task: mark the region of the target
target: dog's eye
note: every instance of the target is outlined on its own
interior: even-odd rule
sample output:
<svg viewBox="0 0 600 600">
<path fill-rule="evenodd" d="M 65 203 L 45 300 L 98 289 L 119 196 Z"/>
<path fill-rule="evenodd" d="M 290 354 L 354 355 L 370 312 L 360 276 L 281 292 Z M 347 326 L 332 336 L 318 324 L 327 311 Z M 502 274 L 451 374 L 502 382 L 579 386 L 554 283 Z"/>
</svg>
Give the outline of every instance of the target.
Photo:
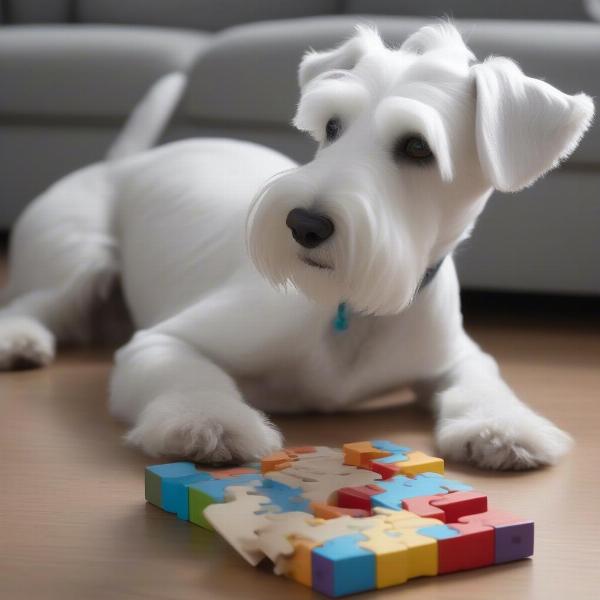
<svg viewBox="0 0 600 600">
<path fill-rule="evenodd" d="M 397 159 L 406 159 L 417 162 L 424 163 L 428 162 L 433 159 L 433 154 L 427 142 L 422 136 L 412 135 L 401 139 L 397 143 L 394 149 L 394 157 Z"/>
<path fill-rule="evenodd" d="M 336 117 L 329 119 L 326 125 L 325 129 L 326 139 L 328 142 L 332 142 L 336 140 L 340 136 L 342 131 L 342 127 L 340 119 Z"/>
</svg>

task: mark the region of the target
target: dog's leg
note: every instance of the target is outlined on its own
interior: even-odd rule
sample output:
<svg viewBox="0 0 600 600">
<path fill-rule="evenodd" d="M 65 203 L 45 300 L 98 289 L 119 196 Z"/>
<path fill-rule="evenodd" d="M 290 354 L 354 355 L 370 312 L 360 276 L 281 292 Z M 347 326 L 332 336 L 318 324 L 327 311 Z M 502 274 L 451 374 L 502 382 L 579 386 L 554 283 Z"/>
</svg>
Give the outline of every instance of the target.
<svg viewBox="0 0 600 600">
<path fill-rule="evenodd" d="M 569 448 L 572 442 L 570 437 L 545 418 L 537 414 L 520 401 L 501 377 L 496 362 L 480 348 L 464 333 L 460 343 L 459 359 L 451 371 L 442 379 L 439 390 L 433 399 L 438 418 L 436 429 L 437 444 L 443 455 L 454 460 L 471 462 L 483 468 L 498 469 L 524 469 L 555 463 Z"/>
<path fill-rule="evenodd" d="M 100 167 L 91 167 L 58 183 L 31 204 L 16 224 L 12 234 L 9 261 L 9 282 L 0 294 L 0 370 L 46 365 L 54 358 L 55 341 L 84 341 L 90 331 L 89 312 L 93 301 L 109 296 L 118 272 L 114 241 L 109 234 L 109 211 L 103 173 Z"/>
<path fill-rule="evenodd" d="M 224 371 L 186 342 L 173 336 L 153 331 L 143 331 L 136 334 L 131 342 L 118 351 L 111 386 L 110 405 L 112 414 L 134 425 L 126 439 L 151 455 L 170 455 L 187 457 L 198 461 L 215 462 L 243 461 L 255 459 L 280 447 L 282 437 L 263 415 L 246 404 L 231 377 Z"/>
</svg>

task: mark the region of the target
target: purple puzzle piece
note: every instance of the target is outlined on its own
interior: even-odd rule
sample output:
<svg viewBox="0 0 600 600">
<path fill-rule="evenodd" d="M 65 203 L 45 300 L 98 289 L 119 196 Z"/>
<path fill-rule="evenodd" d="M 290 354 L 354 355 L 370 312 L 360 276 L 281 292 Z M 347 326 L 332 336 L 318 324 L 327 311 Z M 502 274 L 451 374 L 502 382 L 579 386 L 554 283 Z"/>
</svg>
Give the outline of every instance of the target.
<svg viewBox="0 0 600 600">
<path fill-rule="evenodd" d="M 495 564 L 503 563 L 528 557 L 533 555 L 534 547 L 534 523 L 530 521 L 521 523 L 504 525 L 498 525 L 494 526 L 495 532 Z"/>
</svg>

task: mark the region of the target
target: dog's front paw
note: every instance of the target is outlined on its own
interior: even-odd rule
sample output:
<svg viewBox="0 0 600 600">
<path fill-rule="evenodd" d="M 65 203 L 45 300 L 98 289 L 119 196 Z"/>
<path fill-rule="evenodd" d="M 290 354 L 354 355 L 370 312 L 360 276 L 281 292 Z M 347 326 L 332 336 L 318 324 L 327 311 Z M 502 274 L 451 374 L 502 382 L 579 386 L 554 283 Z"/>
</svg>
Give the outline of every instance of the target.
<svg viewBox="0 0 600 600">
<path fill-rule="evenodd" d="M 572 444 L 572 438 L 546 419 L 534 413 L 525 407 L 514 409 L 506 407 L 506 412 L 487 412 L 481 407 L 463 415 L 441 418 L 436 429 L 436 441 L 442 455 L 453 460 L 472 463 L 482 468 L 500 470 L 522 470 L 553 464 L 568 451 Z"/>
<path fill-rule="evenodd" d="M 136 425 L 125 437 L 128 442 L 139 447 L 152 456 L 166 455 L 187 458 L 197 462 L 219 463 L 240 462 L 255 460 L 280 448 L 282 441 L 281 435 L 262 414 L 243 404 L 235 407 L 235 414 L 215 416 L 204 411 L 201 405 L 186 398 L 177 396 L 158 397 L 146 407 L 140 416 Z"/>
<path fill-rule="evenodd" d="M 0 370 L 4 371 L 34 368 L 47 365 L 53 360 L 55 353 L 55 340 L 51 332 L 38 322 L 28 317 L 2 317 L 0 321 Z"/>
</svg>

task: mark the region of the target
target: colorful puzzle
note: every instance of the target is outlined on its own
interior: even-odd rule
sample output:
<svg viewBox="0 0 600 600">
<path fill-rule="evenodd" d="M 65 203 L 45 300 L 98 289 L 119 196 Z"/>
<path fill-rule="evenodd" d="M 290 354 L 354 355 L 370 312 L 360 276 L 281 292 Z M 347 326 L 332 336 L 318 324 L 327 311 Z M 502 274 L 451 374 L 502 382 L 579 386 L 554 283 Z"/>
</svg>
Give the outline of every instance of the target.
<svg viewBox="0 0 600 600">
<path fill-rule="evenodd" d="M 264 559 L 272 561 L 275 571 L 329 596 L 334 597 L 401 584 L 412 578 L 456 572 L 525 558 L 533 555 L 534 523 L 503 511 L 489 508 L 487 496 L 460 482 L 444 478 L 444 460 L 387 441 L 374 440 L 345 444 L 342 450 L 323 447 L 295 447 L 264 457 L 260 463 L 227 469 L 202 469 L 192 463 L 182 462 L 147 467 L 145 480 L 147 501 L 195 524 L 218 532 L 249 564 L 256 565 Z"/>
</svg>

